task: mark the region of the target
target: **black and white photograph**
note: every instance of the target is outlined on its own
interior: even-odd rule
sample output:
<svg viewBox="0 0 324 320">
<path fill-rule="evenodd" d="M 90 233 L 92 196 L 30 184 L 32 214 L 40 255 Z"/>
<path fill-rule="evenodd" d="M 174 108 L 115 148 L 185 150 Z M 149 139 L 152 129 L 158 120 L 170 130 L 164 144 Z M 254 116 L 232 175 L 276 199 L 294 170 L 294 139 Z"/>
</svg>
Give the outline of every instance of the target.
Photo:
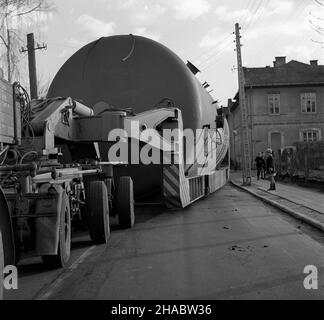
<svg viewBox="0 0 324 320">
<path fill-rule="evenodd" d="M 224 301 L 279 301 L 324 300 L 324 0 L 0 0 L 0 313 L 7 306 L 23 315 L 36 312 L 38 304 L 18 304 L 30 300 L 54 302 L 80 301 L 76 307 L 78 314 L 95 316 L 95 302 L 103 311 L 96 319 L 150 318 L 197 317 L 219 317 L 217 303 Z M 235 311 L 234 303 L 226 307 L 229 313 Z M 45 304 L 56 313 L 60 308 Z"/>
</svg>

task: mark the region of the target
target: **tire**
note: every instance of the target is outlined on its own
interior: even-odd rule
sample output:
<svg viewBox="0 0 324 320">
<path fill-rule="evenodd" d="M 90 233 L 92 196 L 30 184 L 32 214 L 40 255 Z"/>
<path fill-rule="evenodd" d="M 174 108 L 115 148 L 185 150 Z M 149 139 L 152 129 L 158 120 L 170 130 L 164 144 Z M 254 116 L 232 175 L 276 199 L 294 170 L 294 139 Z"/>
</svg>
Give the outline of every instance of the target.
<svg viewBox="0 0 324 320">
<path fill-rule="evenodd" d="M 117 210 L 118 214 L 119 224 L 122 228 L 132 228 L 135 222 L 134 203 L 133 182 L 130 176 L 125 176 L 120 178 L 119 183 L 117 197 Z"/>
<path fill-rule="evenodd" d="M 87 206 L 88 210 L 88 217 L 89 233 L 92 241 L 98 244 L 103 244 L 107 243 L 110 235 L 109 214 L 108 198 L 107 187 L 103 181 L 93 181 L 90 183 L 89 196 L 86 200 L 88 204 Z"/>
<path fill-rule="evenodd" d="M 58 251 L 56 255 L 46 255 L 42 256 L 42 261 L 43 259 L 44 264 L 50 268 L 60 268 L 65 267 L 69 260 L 71 251 L 71 220 L 69 198 L 64 190 L 62 197 L 62 203 L 60 217 L 59 236 Z"/>
<path fill-rule="evenodd" d="M 0 300 L 4 299 L 3 298 L 3 278 L 4 260 L 3 247 L 1 231 L 0 229 Z"/>
<path fill-rule="evenodd" d="M 13 228 L 8 203 L 5 197 L 4 193 L 0 186 L 0 227 L 2 234 L 2 239 L 4 259 L 4 265 L 15 265 L 17 261 L 17 251 L 15 239 L 15 235 L 13 231 Z M 19 250 L 19 246 L 18 247 Z"/>
</svg>

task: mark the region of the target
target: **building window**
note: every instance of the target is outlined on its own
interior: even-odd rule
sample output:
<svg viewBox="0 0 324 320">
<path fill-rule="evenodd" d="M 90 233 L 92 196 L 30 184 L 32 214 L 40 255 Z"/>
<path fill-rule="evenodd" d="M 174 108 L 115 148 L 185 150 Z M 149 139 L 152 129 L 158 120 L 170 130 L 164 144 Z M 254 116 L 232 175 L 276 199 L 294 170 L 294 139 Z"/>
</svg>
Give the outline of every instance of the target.
<svg viewBox="0 0 324 320">
<path fill-rule="evenodd" d="M 304 142 L 308 142 L 319 141 L 320 139 L 320 131 L 315 129 L 311 129 L 313 130 L 304 130 L 302 133 L 302 139 Z"/>
<path fill-rule="evenodd" d="M 280 94 L 268 94 L 268 103 L 269 111 L 270 115 L 276 115 L 280 114 Z"/>
<path fill-rule="evenodd" d="M 306 92 L 301 94 L 301 105 L 302 113 L 316 113 L 316 93 L 314 92 Z"/>
</svg>

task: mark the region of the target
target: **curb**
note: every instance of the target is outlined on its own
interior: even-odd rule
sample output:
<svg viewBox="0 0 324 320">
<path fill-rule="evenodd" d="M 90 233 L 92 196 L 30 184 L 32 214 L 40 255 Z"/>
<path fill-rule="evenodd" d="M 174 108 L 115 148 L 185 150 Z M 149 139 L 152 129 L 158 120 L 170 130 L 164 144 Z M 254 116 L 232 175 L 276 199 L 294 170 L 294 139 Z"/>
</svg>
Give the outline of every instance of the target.
<svg viewBox="0 0 324 320">
<path fill-rule="evenodd" d="M 296 211 L 290 208 L 266 197 L 262 196 L 247 188 L 231 180 L 230 183 L 235 186 L 242 190 L 243 190 L 249 193 L 255 197 L 260 199 L 265 202 L 275 207 L 276 207 L 292 216 L 310 225 L 323 232 L 324 232 L 324 224 L 302 213 Z M 285 199 L 289 201 L 291 200 Z"/>
</svg>

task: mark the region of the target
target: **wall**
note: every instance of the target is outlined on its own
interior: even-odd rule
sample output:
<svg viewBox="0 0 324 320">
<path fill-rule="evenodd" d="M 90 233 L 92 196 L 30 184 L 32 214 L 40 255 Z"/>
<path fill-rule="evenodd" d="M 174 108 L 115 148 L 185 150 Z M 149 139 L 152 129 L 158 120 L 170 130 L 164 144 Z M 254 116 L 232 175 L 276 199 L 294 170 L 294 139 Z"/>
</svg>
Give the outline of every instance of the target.
<svg viewBox="0 0 324 320">
<path fill-rule="evenodd" d="M 258 152 L 266 150 L 271 144 L 271 132 L 281 132 L 281 147 L 292 145 L 295 142 L 300 141 L 300 134 L 303 129 L 309 129 L 316 128 L 321 130 L 321 140 L 323 140 L 324 134 L 324 86 L 318 87 L 306 87 L 290 87 L 268 88 L 255 88 L 246 90 L 249 118 L 248 117 L 251 151 L 251 156 L 252 162 Z M 231 137 L 231 159 L 237 162 L 241 162 L 240 133 L 240 110 L 238 106 L 230 115 Z M 302 113 L 301 109 L 300 94 L 308 91 L 312 91 L 316 92 L 316 114 L 308 114 Z M 280 115 L 270 115 L 268 108 L 268 93 L 280 93 Z M 233 130 L 239 131 L 237 135 L 233 135 Z"/>
</svg>

